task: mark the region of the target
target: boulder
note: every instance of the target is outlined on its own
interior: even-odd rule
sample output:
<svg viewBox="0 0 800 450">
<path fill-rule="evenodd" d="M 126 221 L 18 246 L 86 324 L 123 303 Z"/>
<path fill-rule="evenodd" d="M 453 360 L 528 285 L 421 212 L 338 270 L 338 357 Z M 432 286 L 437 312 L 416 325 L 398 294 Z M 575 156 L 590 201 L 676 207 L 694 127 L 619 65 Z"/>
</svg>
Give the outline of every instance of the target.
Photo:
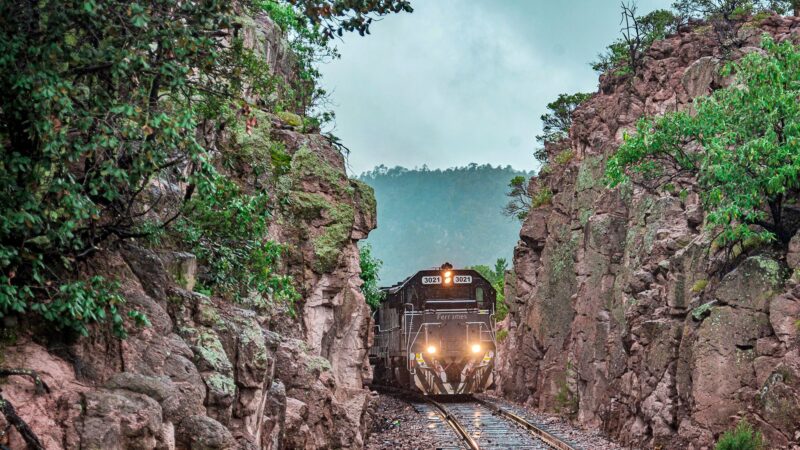
<svg viewBox="0 0 800 450">
<path fill-rule="evenodd" d="M 81 420 L 73 424 L 78 430 L 81 448 L 116 450 L 147 450 L 168 447 L 161 408 L 157 401 L 146 395 L 124 390 L 97 390 L 84 393 L 83 400 L 85 410 Z"/>
<path fill-rule="evenodd" d="M 229 430 L 219 422 L 207 416 L 201 415 L 193 415 L 182 420 L 176 429 L 175 436 L 176 450 L 226 450 L 235 448 L 235 441 Z"/>
</svg>

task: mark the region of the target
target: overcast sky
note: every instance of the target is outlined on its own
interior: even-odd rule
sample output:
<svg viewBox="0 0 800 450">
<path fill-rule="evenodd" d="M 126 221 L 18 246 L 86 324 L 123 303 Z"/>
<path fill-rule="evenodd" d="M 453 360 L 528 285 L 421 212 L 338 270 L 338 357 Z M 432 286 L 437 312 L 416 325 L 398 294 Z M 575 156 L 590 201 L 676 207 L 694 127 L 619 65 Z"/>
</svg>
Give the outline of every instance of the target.
<svg viewBox="0 0 800 450">
<path fill-rule="evenodd" d="M 426 164 L 433 169 L 461 166 L 474 162 L 507 165 L 528 170 L 537 168 L 532 155 L 536 145 L 535 137 L 540 131 L 540 116 L 548 103 L 562 93 L 597 90 L 597 76 L 587 64 L 619 34 L 619 0 L 412 0 L 414 13 L 394 15 L 373 24 L 370 36 L 347 35 L 338 46 L 343 57 L 322 66 L 324 87 L 331 93 L 332 106 L 337 116 L 334 132 L 352 152 L 348 161 L 354 175 L 378 165 L 414 167 Z M 638 0 L 640 14 L 669 6 L 672 0 Z"/>
</svg>

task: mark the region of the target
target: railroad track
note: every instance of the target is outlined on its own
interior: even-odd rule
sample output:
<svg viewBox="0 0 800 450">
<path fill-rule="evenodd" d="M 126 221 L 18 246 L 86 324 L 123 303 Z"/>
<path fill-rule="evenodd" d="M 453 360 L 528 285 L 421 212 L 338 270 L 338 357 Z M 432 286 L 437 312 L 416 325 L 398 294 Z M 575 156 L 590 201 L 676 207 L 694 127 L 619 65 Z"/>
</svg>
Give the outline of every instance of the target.
<svg viewBox="0 0 800 450">
<path fill-rule="evenodd" d="M 466 448 L 473 450 L 498 450 L 502 449 L 537 450 L 580 450 L 518 414 L 487 401 L 470 396 L 461 396 L 451 399 L 433 399 L 410 391 L 381 387 L 383 391 L 399 394 L 412 398 L 417 402 L 429 405 L 438 412 L 442 419 L 461 439 Z M 418 406 L 418 411 L 426 411 Z"/>
</svg>

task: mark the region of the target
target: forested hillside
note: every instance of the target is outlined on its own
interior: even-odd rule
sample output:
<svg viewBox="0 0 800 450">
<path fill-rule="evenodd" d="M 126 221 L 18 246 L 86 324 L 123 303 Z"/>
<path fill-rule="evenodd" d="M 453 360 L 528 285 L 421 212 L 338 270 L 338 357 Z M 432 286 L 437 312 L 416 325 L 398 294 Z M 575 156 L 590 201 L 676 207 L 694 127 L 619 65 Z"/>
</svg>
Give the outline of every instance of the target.
<svg viewBox="0 0 800 450">
<path fill-rule="evenodd" d="M 442 170 L 416 169 L 377 167 L 372 171 L 361 175 L 360 179 L 374 188 L 378 205 L 378 228 L 371 233 L 367 242 L 372 245 L 374 255 L 385 262 L 380 273 L 382 285 L 393 284 L 417 270 L 438 265 L 448 261 L 459 267 L 480 264 L 491 264 L 499 257 L 510 259 L 518 237 L 519 225 L 517 221 L 502 214 L 509 182 L 514 176 L 530 174 L 509 167 L 472 164 L 466 167 Z"/>
</svg>

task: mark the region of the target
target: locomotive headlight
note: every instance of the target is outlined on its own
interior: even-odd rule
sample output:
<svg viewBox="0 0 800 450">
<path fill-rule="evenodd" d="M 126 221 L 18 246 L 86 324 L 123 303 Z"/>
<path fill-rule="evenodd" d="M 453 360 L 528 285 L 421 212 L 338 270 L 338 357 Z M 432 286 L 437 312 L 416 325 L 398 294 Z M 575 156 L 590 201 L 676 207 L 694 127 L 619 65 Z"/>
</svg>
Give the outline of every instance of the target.
<svg viewBox="0 0 800 450">
<path fill-rule="evenodd" d="M 446 271 L 442 274 L 444 275 L 443 280 L 444 280 L 444 284 L 447 285 L 451 284 L 452 280 L 452 272 L 450 271 Z"/>
<path fill-rule="evenodd" d="M 430 354 L 435 354 L 437 350 L 435 346 L 432 345 L 427 347 L 427 353 Z"/>
<path fill-rule="evenodd" d="M 480 344 L 473 344 L 471 347 L 472 352 L 478 354 L 476 353 L 480 353 L 482 349 Z"/>
</svg>

